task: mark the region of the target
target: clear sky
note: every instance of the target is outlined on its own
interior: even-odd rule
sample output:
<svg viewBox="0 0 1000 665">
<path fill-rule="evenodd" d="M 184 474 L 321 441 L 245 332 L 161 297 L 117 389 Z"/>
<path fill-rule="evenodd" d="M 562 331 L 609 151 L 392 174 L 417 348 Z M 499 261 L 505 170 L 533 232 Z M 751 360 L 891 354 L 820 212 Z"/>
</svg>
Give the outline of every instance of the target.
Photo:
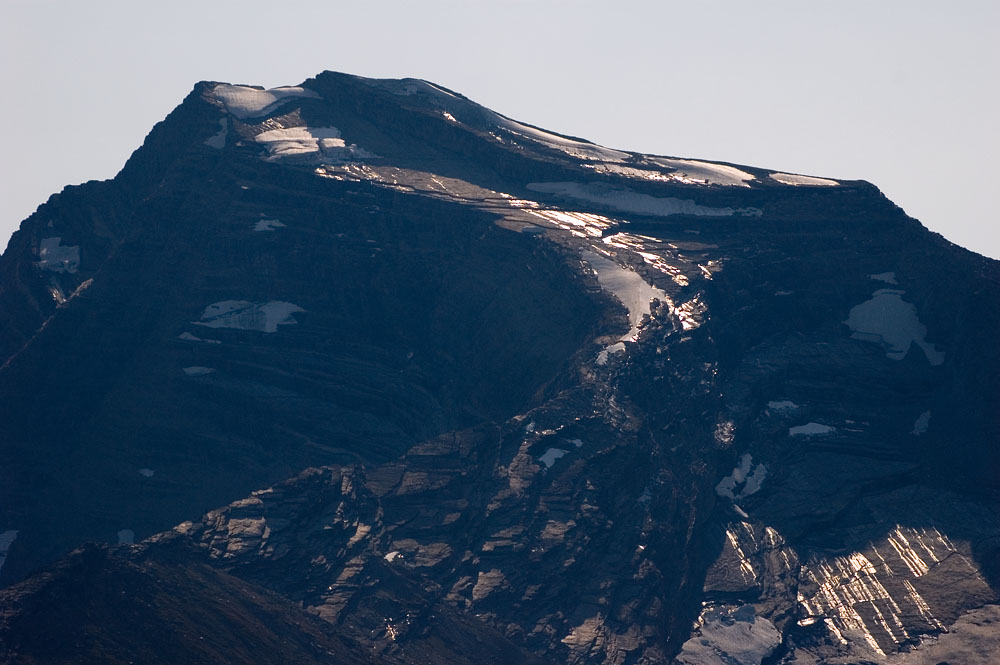
<svg viewBox="0 0 1000 665">
<path fill-rule="evenodd" d="M 994 162 L 1000 149 L 1000 3 L 995 0 L 731 1 L 425 1 L 301 0 L 295 3 L 216 0 L 149 2 L 142 0 L 45 1 L 4 0 L 0 30 L 0 125 L 3 129 L 0 187 L 0 246 L 33 209 L 65 185 L 113 177 L 152 126 L 181 101 L 196 81 L 207 79 L 269 86 L 294 84 L 325 69 L 377 77 L 416 77 L 436 81 L 510 117 L 613 147 L 667 155 L 715 159 L 806 174 L 872 181 L 910 214 L 951 241 L 1000 259 L 1000 226 L 994 202 L 1000 176 Z"/>
</svg>

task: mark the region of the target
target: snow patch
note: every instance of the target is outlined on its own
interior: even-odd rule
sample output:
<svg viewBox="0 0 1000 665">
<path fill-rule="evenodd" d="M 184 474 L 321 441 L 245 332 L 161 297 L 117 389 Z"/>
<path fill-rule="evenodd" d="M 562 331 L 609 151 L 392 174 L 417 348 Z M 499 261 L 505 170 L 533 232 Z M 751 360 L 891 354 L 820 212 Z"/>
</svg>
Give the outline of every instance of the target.
<svg viewBox="0 0 1000 665">
<path fill-rule="evenodd" d="M 578 439 L 567 439 L 567 442 L 573 444 L 576 448 L 580 448 L 584 445 L 582 440 L 577 438 Z"/>
<path fill-rule="evenodd" d="M 794 186 L 838 186 L 840 183 L 834 180 L 816 177 L 802 175 L 782 173 L 769 173 L 770 178 L 783 184 Z"/>
<path fill-rule="evenodd" d="M 1 571 L 5 561 L 9 550 L 16 538 L 19 532 L 18 530 L 7 530 L 0 534 L 0 569 Z"/>
<path fill-rule="evenodd" d="M 624 352 L 626 348 L 624 342 L 617 342 L 606 347 L 600 351 L 596 359 L 596 364 L 602 366 L 606 365 L 611 354 L 615 354 Z"/>
<path fill-rule="evenodd" d="M 257 303 L 241 300 L 228 300 L 214 303 L 206 307 L 200 320 L 191 323 L 212 328 L 227 328 L 274 333 L 279 325 L 292 325 L 297 323 L 292 314 L 305 311 L 295 304 L 283 301 L 270 301 L 266 303 Z"/>
<path fill-rule="evenodd" d="M 736 498 L 741 499 L 754 494 L 759 491 L 762 486 L 763 482 L 767 475 L 767 467 L 762 463 L 758 463 L 746 478 L 746 482 L 742 490 L 737 494 Z"/>
<path fill-rule="evenodd" d="M 630 329 L 620 340 L 601 351 L 597 359 L 597 364 L 606 365 L 609 354 L 625 351 L 624 341 L 637 341 L 643 317 L 651 315 L 651 303 L 654 298 L 672 307 L 672 303 L 664 291 L 650 285 L 639 275 L 633 271 L 625 269 L 613 261 L 592 251 L 584 251 L 583 259 L 597 272 L 598 281 L 602 288 L 614 295 L 628 310 Z"/>
<path fill-rule="evenodd" d="M 122 529 L 117 532 L 118 545 L 129 544 L 134 544 L 135 538 L 135 534 L 133 530 L 129 529 Z"/>
<path fill-rule="evenodd" d="M 206 367 L 198 366 L 190 366 L 182 369 L 183 373 L 189 376 L 202 376 L 216 372 L 215 369 Z"/>
<path fill-rule="evenodd" d="M 397 551 L 392 551 L 384 555 L 384 560 L 390 563 L 392 563 L 398 560 L 402 560 L 403 556 L 401 552 Z"/>
<path fill-rule="evenodd" d="M 566 455 L 568 451 L 556 448 L 548 448 L 538 459 L 547 469 L 552 467 L 556 460 Z"/>
<path fill-rule="evenodd" d="M 528 189 L 570 199 L 600 204 L 619 211 L 652 216 L 665 217 L 675 215 L 691 215 L 717 217 L 738 215 L 751 216 L 760 216 L 763 212 L 757 208 L 718 208 L 700 205 L 691 200 L 672 197 L 655 197 L 625 189 L 616 188 L 600 183 L 591 184 L 572 182 L 543 182 L 527 184 Z"/>
<path fill-rule="evenodd" d="M 262 232 L 273 231 L 278 228 L 284 228 L 287 226 L 279 220 L 275 219 L 261 219 L 255 223 L 253 230 L 256 232 Z"/>
<path fill-rule="evenodd" d="M 754 176 L 735 167 L 725 165 L 693 160 L 656 157 L 647 156 L 645 161 L 676 170 L 670 175 L 673 179 L 690 184 L 698 184 L 736 186 L 748 187 L 747 181 L 755 180 Z"/>
<path fill-rule="evenodd" d="M 781 634 L 770 621 L 756 615 L 755 608 L 751 605 L 710 607 L 703 610 L 699 618 L 696 634 L 683 644 L 681 653 L 677 657 L 677 662 L 687 665 L 758 665 L 775 650 L 781 642 Z"/>
<path fill-rule="evenodd" d="M 373 158 L 375 155 L 353 144 L 347 145 L 336 127 L 314 127 L 298 126 L 294 127 L 274 129 L 263 132 L 255 137 L 255 141 L 263 145 L 268 153 L 267 162 L 292 157 L 306 157 L 332 163 L 339 164 L 351 160 Z"/>
<path fill-rule="evenodd" d="M 154 476 L 155 472 L 154 470 L 147 468 L 142 468 L 138 470 L 139 474 L 147 478 Z"/>
<path fill-rule="evenodd" d="M 753 494 L 760 490 L 767 473 L 766 465 L 760 463 L 753 467 L 751 454 L 747 453 L 741 457 L 740 462 L 731 473 L 720 481 L 715 488 L 717 495 L 727 497 L 734 501 Z M 737 494 L 736 487 L 744 485 Z"/>
<path fill-rule="evenodd" d="M 787 412 L 796 410 L 800 407 L 795 403 L 789 400 L 783 400 L 779 401 L 768 401 L 767 406 L 768 410 L 779 412 Z"/>
<path fill-rule="evenodd" d="M 928 431 L 931 414 L 929 410 L 921 413 L 914 423 L 911 434 L 918 436 L 922 435 Z"/>
<path fill-rule="evenodd" d="M 80 261 L 80 246 L 71 246 L 61 245 L 61 236 L 41 239 L 38 252 L 39 260 L 36 265 L 41 269 L 59 273 L 68 273 L 73 274 L 77 272 Z"/>
<path fill-rule="evenodd" d="M 274 88 L 268 90 L 246 86 L 223 84 L 217 84 L 213 90 L 214 97 L 223 104 L 228 112 L 240 119 L 263 116 L 269 114 L 291 98 L 320 98 L 319 94 L 311 90 L 295 86 Z"/>
<path fill-rule="evenodd" d="M 913 342 L 922 349 L 929 363 L 933 366 L 942 365 L 946 355 L 924 340 L 928 329 L 919 321 L 916 306 L 903 300 L 904 291 L 890 289 L 880 289 L 874 292 L 871 299 L 852 308 L 845 323 L 852 332 L 851 338 L 880 343 L 885 347 L 887 357 L 898 361 L 904 358 Z"/>
<path fill-rule="evenodd" d="M 225 146 L 228 133 L 228 124 L 225 118 L 220 118 L 219 122 L 220 126 L 220 131 L 216 134 L 210 137 L 204 141 L 204 144 L 215 149 L 223 149 Z"/>
<path fill-rule="evenodd" d="M 826 425 L 814 422 L 810 422 L 806 424 L 789 428 L 789 436 L 804 436 L 808 437 L 815 436 L 824 436 L 834 432 L 836 428 Z"/>
<path fill-rule="evenodd" d="M 895 276 L 895 272 L 885 272 L 881 273 L 873 274 L 868 275 L 869 279 L 884 282 L 893 285 L 898 285 L 898 283 Z"/>
<path fill-rule="evenodd" d="M 194 335 L 189 332 L 184 332 L 177 337 L 177 338 L 185 341 L 189 341 L 205 343 L 212 344 L 221 344 L 221 341 L 217 340 L 200 338 Z"/>
</svg>

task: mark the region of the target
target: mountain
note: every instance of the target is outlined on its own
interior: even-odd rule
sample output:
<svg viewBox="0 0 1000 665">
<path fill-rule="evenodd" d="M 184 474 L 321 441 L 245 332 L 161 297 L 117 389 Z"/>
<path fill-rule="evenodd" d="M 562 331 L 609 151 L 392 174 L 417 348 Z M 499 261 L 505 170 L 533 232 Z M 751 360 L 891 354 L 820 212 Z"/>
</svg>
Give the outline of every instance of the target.
<svg viewBox="0 0 1000 665">
<path fill-rule="evenodd" d="M 204 81 L 152 132 L 115 179 L 65 188 L 24 221 L 0 261 L 0 606 L 0 662 L 586 663 L 590 664 L 987 663 L 1000 648 L 1000 463 L 1000 264 L 949 243 L 904 214 L 869 183 L 615 150 L 517 122 L 425 80 L 376 80 L 326 72 L 299 85 L 271 90 Z"/>
</svg>

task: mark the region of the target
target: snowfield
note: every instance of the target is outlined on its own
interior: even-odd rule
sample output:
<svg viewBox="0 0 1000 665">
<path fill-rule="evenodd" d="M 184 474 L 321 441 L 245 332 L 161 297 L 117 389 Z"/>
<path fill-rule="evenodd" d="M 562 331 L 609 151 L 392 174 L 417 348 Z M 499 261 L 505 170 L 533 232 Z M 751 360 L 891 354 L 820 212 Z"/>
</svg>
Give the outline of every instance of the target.
<svg viewBox="0 0 1000 665">
<path fill-rule="evenodd" d="M 599 204 L 619 211 L 651 216 L 665 217 L 675 215 L 690 215 L 720 217 L 737 215 L 752 216 L 759 216 L 762 212 L 756 208 L 733 209 L 729 207 L 719 208 L 699 205 L 692 200 L 672 197 L 657 197 L 600 184 L 569 182 L 536 182 L 526 185 L 529 190 L 555 195 L 559 197 Z"/>
<path fill-rule="evenodd" d="M 249 118 L 267 115 L 290 98 L 320 98 L 318 93 L 298 86 L 280 87 L 268 90 L 239 85 L 217 84 L 213 90 L 214 97 L 223 104 L 228 112 L 241 120 Z"/>
</svg>

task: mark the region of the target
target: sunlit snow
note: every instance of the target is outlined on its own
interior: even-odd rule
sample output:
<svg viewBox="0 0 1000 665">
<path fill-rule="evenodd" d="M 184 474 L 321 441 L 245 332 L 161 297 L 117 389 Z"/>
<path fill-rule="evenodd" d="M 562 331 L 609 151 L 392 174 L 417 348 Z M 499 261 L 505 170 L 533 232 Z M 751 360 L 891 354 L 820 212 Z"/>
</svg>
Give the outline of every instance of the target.
<svg viewBox="0 0 1000 665">
<path fill-rule="evenodd" d="M 692 184 L 704 184 L 748 187 L 747 181 L 755 180 L 754 176 L 738 168 L 726 165 L 693 160 L 646 156 L 646 161 L 676 170 L 671 174 L 674 179 Z"/>
<path fill-rule="evenodd" d="M 213 94 L 226 108 L 230 113 L 238 118 L 243 119 L 267 115 L 290 98 L 317 98 L 321 97 L 315 92 L 301 87 L 281 87 L 268 90 L 259 89 L 246 86 L 223 84 L 217 84 L 213 90 Z"/>
<path fill-rule="evenodd" d="M 572 182 L 544 182 L 527 184 L 528 189 L 570 199 L 600 204 L 619 211 L 654 216 L 691 215 L 716 217 L 737 215 L 756 216 L 761 215 L 761 210 L 756 208 L 719 208 L 700 205 L 689 199 L 681 199 L 673 197 L 655 197 L 625 189 L 614 188 L 600 183 L 591 184 Z"/>
<path fill-rule="evenodd" d="M 903 360 L 912 342 L 920 347 L 931 365 L 941 365 L 944 361 L 946 355 L 924 340 L 928 329 L 919 320 L 915 306 L 903 300 L 904 291 L 888 289 L 881 289 L 874 292 L 871 299 L 852 308 L 845 322 L 852 332 L 852 338 L 880 343 L 885 347 L 887 357 L 896 360 Z"/>
<path fill-rule="evenodd" d="M 41 269 L 59 273 L 65 272 L 72 274 L 77 272 L 80 261 L 80 246 L 74 246 L 61 245 L 61 236 L 41 239 L 38 252 L 39 260 L 36 265 Z"/>
<path fill-rule="evenodd" d="M 241 300 L 228 300 L 214 303 L 205 308 L 200 320 L 191 323 L 214 328 L 229 328 L 274 333 L 279 325 L 289 325 L 297 323 L 292 314 L 306 311 L 295 304 L 283 301 L 270 301 L 266 303 L 257 303 Z"/>
<path fill-rule="evenodd" d="M 666 292 L 649 284 L 637 273 L 623 267 L 611 260 L 592 251 L 585 251 L 583 257 L 596 272 L 601 287 L 613 294 L 628 310 L 630 327 L 629 332 L 622 337 L 622 341 L 635 341 L 638 337 L 640 325 L 644 316 L 650 315 L 652 299 L 656 299 L 669 304 L 670 300 Z"/>
<path fill-rule="evenodd" d="M 296 127 L 274 129 L 263 132 L 255 137 L 255 141 L 263 145 L 268 151 L 267 161 L 272 161 L 284 158 L 305 156 L 322 159 L 335 163 L 341 163 L 350 159 L 361 159 L 374 157 L 373 154 L 355 145 L 347 145 L 336 127 L 314 127 L 298 126 Z"/>
<path fill-rule="evenodd" d="M 794 186 L 836 186 L 840 183 L 834 180 L 809 176 L 783 173 L 772 173 L 768 176 L 774 180 L 783 184 Z"/>
</svg>

